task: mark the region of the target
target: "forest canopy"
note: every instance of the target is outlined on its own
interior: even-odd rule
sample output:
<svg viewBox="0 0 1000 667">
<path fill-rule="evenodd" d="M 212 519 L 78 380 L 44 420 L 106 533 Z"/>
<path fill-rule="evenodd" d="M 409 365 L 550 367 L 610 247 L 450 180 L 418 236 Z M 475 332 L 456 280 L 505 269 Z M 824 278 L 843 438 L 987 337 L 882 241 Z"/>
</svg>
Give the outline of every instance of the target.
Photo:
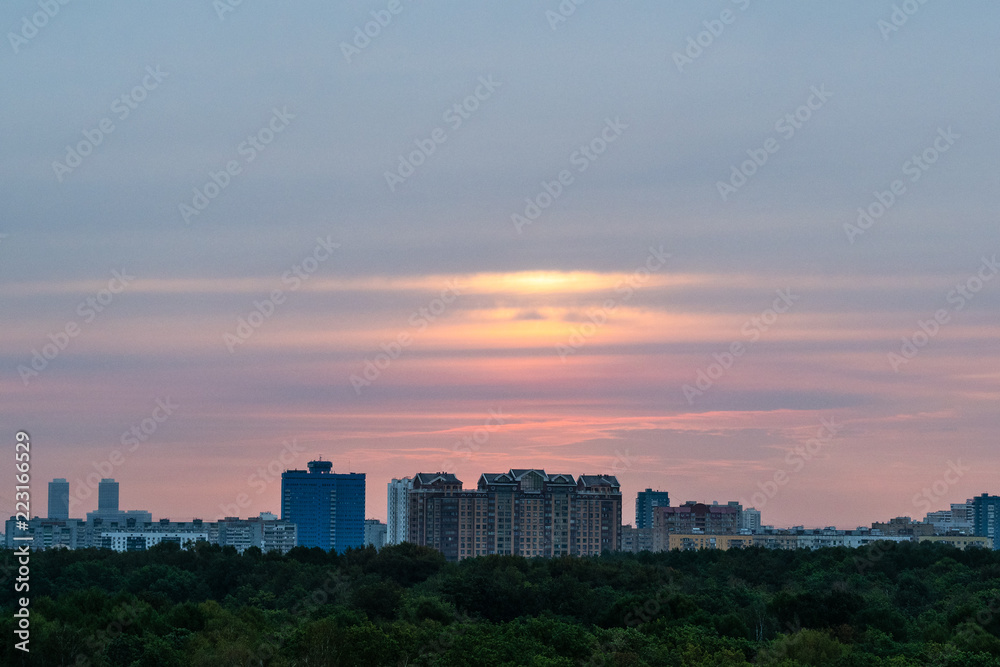
<svg viewBox="0 0 1000 667">
<path fill-rule="evenodd" d="M 251 548 L 241 555 L 231 548 L 202 544 L 188 551 L 166 543 L 142 552 L 47 550 L 31 554 L 31 653 L 15 650 L 10 639 L 3 644 L 1 663 L 12 665 L 178 666 L 263 665 L 528 665 L 552 667 L 587 665 L 781 665 L 1000 667 L 1000 553 L 983 550 L 962 551 L 938 544 L 879 543 L 866 548 L 778 551 L 760 549 L 603 555 L 587 558 L 526 559 L 514 556 L 486 556 L 448 565 L 437 551 L 408 544 L 335 553 L 298 547 L 284 556 Z M 13 637 L 16 596 L 12 584 L 16 562 L 12 551 L 0 551 L 4 635 Z"/>
</svg>

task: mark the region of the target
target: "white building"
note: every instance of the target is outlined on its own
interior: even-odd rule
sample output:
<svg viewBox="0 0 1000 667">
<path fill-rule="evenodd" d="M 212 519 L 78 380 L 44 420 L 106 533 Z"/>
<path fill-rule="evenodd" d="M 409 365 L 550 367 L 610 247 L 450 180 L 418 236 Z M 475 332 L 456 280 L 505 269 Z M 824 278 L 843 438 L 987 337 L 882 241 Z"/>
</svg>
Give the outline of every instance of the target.
<svg viewBox="0 0 1000 667">
<path fill-rule="evenodd" d="M 740 516 L 740 531 L 748 531 L 751 535 L 760 532 L 762 524 L 761 512 L 754 508 L 748 508 L 741 511 Z"/>
<path fill-rule="evenodd" d="M 209 540 L 222 546 L 233 546 L 239 553 L 243 553 L 247 548 L 256 546 L 264 552 L 275 551 L 285 554 L 296 545 L 297 528 L 295 524 L 285 520 L 278 519 L 272 512 L 261 512 L 259 516 L 242 519 L 235 517 L 227 517 L 210 525 Z"/>
<path fill-rule="evenodd" d="M 262 512 L 260 516 L 243 519 L 228 517 L 216 522 L 207 522 L 197 519 L 190 521 L 172 521 L 166 520 L 138 522 L 130 517 L 128 521 L 107 521 L 105 517 L 90 521 L 79 519 L 60 520 L 36 518 L 29 520 L 26 530 L 18 530 L 15 516 L 6 521 L 7 539 L 3 542 L 8 549 L 24 543 L 34 550 L 57 548 L 82 549 L 91 547 L 112 549 L 118 551 L 144 550 L 162 542 L 176 542 L 184 549 L 199 541 L 234 547 L 241 553 L 253 545 L 264 551 L 277 551 L 284 554 L 296 546 L 297 528 L 295 524 L 278 518 L 273 514 Z"/>
<path fill-rule="evenodd" d="M 261 513 L 262 525 L 261 541 L 259 546 L 263 552 L 274 551 L 285 554 L 297 545 L 297 528 L 295 524 L 288 521 L 280 520 L 270 513 L 270 518 L 265 517 L 265 513 Z"/>
<path fill-rule="evenodd" d="M 387 504 L 387 525 L 386 544 L 395 545 L 408 540 L 408 512 L 409 508 L 408 499 L 408 494 L 413 488 L 413 480 L 409 476 L 402 479 L 393 479 L 388 483 Z"/>
<path fill-rule="evenodd" d="M 963 503 L 952 503 L 949 510 L 929 512 L 923 521 L 934 526 L 935 532 L 942 533 L 951 531 L 966 535 L 972 535 L 974 531 L 973 518 L 973 502 L 969 500 Z"/>
<path fill-rule="evenodd" d="M 934 526 L 936 531 L 945 531 L 951 528 L 952 522 L 952 514 L 951 510 L 941 510 L 939 511 L 929 512 L 926 516 L 924 521 Z"/>
<path fill-rule="evenodd" d="M 808 531 L 804 534 L 798 535 L 798 548 L 815 549 L 825 547 L 837 547 L 858 548 L 878 542 L 890 541 L 899 543 L 912 541 L 912 536 L 889 536 L 878 534 L 878 531 L 865 532 L 861 531 L 844 531 L 829 528 L 822 530 Z"/>
<path fill-rule="evenodd" d="M 151 547 L 163 542 L 176 542 L 183 548 L 188 548 L 199 541 L 208 541 L 208 532 L 177 532 L 113 530 L 101 534 L 98 545 L 103 548 L 109 548 L 119 552 L 147 550 Z"/>
</svg>

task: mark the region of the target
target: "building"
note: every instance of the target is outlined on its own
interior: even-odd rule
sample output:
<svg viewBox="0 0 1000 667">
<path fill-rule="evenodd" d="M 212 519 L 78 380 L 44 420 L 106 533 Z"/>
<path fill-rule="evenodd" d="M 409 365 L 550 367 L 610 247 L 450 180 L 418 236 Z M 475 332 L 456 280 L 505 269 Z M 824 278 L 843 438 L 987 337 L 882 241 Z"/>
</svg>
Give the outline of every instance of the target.
<svg viewBox="0 0 1000 667">
<path fill-rule="evenodd" d="M 391 545 L 407 541 L 408 531 L 408 511 L 409 507 L 407 494 L 413 487 L 413 479 L 408 476 L 401 479 L 392 479 L 387 485 L 387 530 L 386 543 Z"/>
<path fill-rule="evenodd" d="M 621 529 L 621 491 L 617 479 L 610 475 L 583 475 L 578 478 L 567 474 L 552 475 L 538 469 L 512 469 L 506 473 L 485 473 L 480 476 L 476 489 L 465 490 L 454 474 L 445 472 L 417 474 L 413 479 L 413 487 L 409 494 L 409 541 L 439 549 L 450 562 L 481 555 L 498 554 L 550 557 L 568 555 L 593 555 L 620 549 Z"/>
<path fill-rule="evenodd" d="M 364 523 L 364 540 L 365 546 L 374 546 L 378 551 L 386 545 L 387 531 L 387 525 L 376 519 L 366 519 Z"/>
<path fill-rule="evenodd" d="M 868 528 L 860 528 L 856 530 L 839 530 L 833 526 L 821 529 L 806 529 L 799 527 L 785 531 L 771 531 L 769 537 L 777 535 L 782 532 L 788 533 L 793 541 L 789 548 L 804 549 L 813 549 L 837 547 L 857 548 L 879 542 L 905 542 L 914 541 L 915 537 L 908 535 L 885 535 L 876 530 L 872 530 Z"/>
<path fill-rule="evenodd" d="M 876 522 L 871 525 L 872 531 L 887 536 L 913 536 L 917 537 L 934 535 L 936 531 L 934 524 L 913 522 L 910 517 L 896 517 L 887 522 Z"/>
<path fill-rule="evenodd" d="M 131 510 L 125 511 L 118 510 L 111 512 L 88 512 L 86 516 L 86 521 L 91 524 L 96 523 L 101 523 L 106 526 L 114 525 L 123 527 L 152 522 L 152 516 L 150 512 L 142 510 Z"/>
<path fill-rule="evenodd" d="M 69 484 L 65 478 L 56 478 L 48 485 L 48 518 L 42 519 L 37 517 L 29 521 L 27 530 L 17 529 L 14 518 L 6 522 L 7 527 L 5 543 L 10 549 L 17 544 L 27 543 L 33 549 L 65 548 L 74 549 L 101 546 L 99 538 L 103 531 L 118 529 L 134 530 L 141 526 L 150 524 L 152 520 L 151 513 L 144 511 L 119 511 L 119 487 L 115 479 L 103 478 L 98 485 L 98 511 L 87 513 L 86 520 L 69 518 L 70 494 Z M 14 540 L 15 535 L 19 538 L 31 538 Z"/>
<path fill-rule="evenodd" d="M 648 488 L 637 494 L 635 510 L 635 529 L 651 529 L 653 525 L 653 507 L 666 507 L 670 506 L 669 496 L 668 492 L 662 491 L 656 491 Z"/>
<path fill-rule="evenodd" d="M 740 516 L 740 531 L 752 534 L 759 532 L 762 528 L 762 519 L 761 512 L 754 508 L 748 508 L 741 511 Z"/>
<path fill-rule="evenodd" d="M 496 552 L 528 556 L 598 555 L 606 551 L 617 551 L 620 547 L 621 519 L 621 492 L 617 478 L 611 475 L 581 475 L 576 481 L 571 474 L 547 475 L 544 470 L 513 469 L 506 473 L 481 475 L 477 489 L 496 499 L 497 525 Z"/>
<path fill-rule="evenodd" d="M 282 519 L 295 524 L 297 528 L 297 542 L 298 546 L 315 547 L 342 552 L 349 548 L 360 548 L 364 546 L 365 488 L 366 479 L 364 473 L 349 473 L 339 474 L 332 472 L 332 461 L 309 461 L 307 470 L 289 470 L 282 473 Z"/>
<path fill-rule="evenodd" d="M 707 549 L 712 550 L 724 550 L 754 546 L 754 537 L 750 535 L 680 534 L 668 534 L 667 550 L 673 550 L 690 551 Z"/>
<path fill-rule="evenodd" d="M 216 524 L 210 524 L 197 519 L 187 522 L 173 522 L 165 518 L 157 521 L 138 522 L 133 519 L 120 524 L 116 521 L 107 521 L 100 519 L 87 523 L 91 526 L 90 546 L 118 551 L 144 551 L 161 542 L 174 542 L 182 548 L 188 548 L 198 542 L 207 542 L 215 540 L 218 532 Z"/>
<path fill-rule="evenodd" d="M 80 519 L 68 519 L 34 518 L 29 520 L 27 530 L 17 528 L 18 520 L 12 516 L 5 524 L 5 537 L 4 544 L 7 549 L 13 549 L 22 544 L 28 544 L 32 550 L 37 550 L 55 548 L 75 549 L 90 546 L 90 536 L 88 523 Z M 15 537 L 22 538 L 26 537 L 30 539 L 15 539 Z"/>
<path fill-rule="evenodd" d="M 569 555 L 597 555 L 609 551 L 618 551 L 620 547 L 620 537 L 622 521 L 621 510 L 622 501 L 620 485 L 615 475 L 580 475 L 575 495 L 572 499 L 570 529 L 570 548 Z M 576 523 L 574 532 L 573 519 Z"/>
<path fill-rule="evenodd" d="M 48 484 L 48 518 L 65 520 L 69 519 L 69 484 L 65 478 L 56 478 Z"/>
<path fill-rule="evenodd" d="M 635 528 L 630 524 L 625 524 L 621 530 L 621 542 L 620 551 L 630 553 L 639 553 L 643 551 L 653 551 L 652 528 Z"/>
<path fill-rule="evenodd" d="M 102 533 L 98 543 L 94 546 L 111 549 L 118 552 L 133 551 L 144 551 L 162 542 L 166 543 L 173 542 L 185 549 L 189 548 L 198 542 L 208 542 L 208 532 L 182 531 L 142 531 L 116 530 Z"/>
<path fill-rule="evenodd" d="M 260 522 L 255 525 L 252 519 L 242 520 L 237 517 L 227 517 L 215 523 L 214 530 L 209 531 L 208 540 L 221 546 L 233 546 L 237 552 L 242 553 L 248 548 L 256 543 L 259 544 L 261 535 Z"/>
<path fill-rule="evenodd" d="M 930 512 L 926 516 L 923 522 L 933 525 L 936 533 L 940 534 L 944 533 L 970 535 L 974 535 L 974 501 L 970 499 L 963 503 L 951 503 L 950 509 Z"/>
<path fill-rule="evenodd" d="M 481 528 L 487 526 L 485 513 L 489 512 L 489 523 L 495 527 L 495 505 L 488 503 L 485 494 L 473 496 L 462 491 L 462 483 L 453 473 L 419 473 L 412 479 L 412 488 L 408 493 L 408 517 L 407 540 L 415 544 L 432 547 L 442 552 L 449 561 L 459 561 L 459 512 L 463 512 L 463 520 L 468 511 L 477 512 L 481 520 L 476 522 Z M 465 544 L 461 549 L 463 557 L 467 557 L 466 550 L 470 548 Z"/>
<path fill-rule="evenodd" d="M 931 511 L 925 517 L 924 522 L 933 526 L 936 532 L 943 532 L 949 530 L 952 524 L 952 514 L 951 510 Z"/>
<path fill-rule="evenodd" d="M 951 524 L 950 529 L 964 533 L 971 536 L 974 532 L 974 503 L 971 498 L 963 503 L 954 503 L 950 505 L 951 519 Z"/>
<path fill-rule="evenodd" d="M 917 538 L 917 542 L 932 542 L 946 544 L 964 550 L 971 548 L 980 548 L 991 549 L 992 545 L 989 538 L 985 537 L 968 535 L 959 535 L 945 535 L 923 536 Z"/>
<path fill-rule="evenodd" d="M 274 551 L 284 554 L 296 546 L 296 525 L 280 519 L 269 513 L 262 512 L 260 516 L 243 519 L 236 517 L 227 517 L 216 522 L 205 522 L 199 518 L 188 521 L 171 521 L 165 518 L 158 521 L 127 527 L 111 527 L 94 530 L 93 546 L 108 548 L 118 551 L 129 551 L 144 550 L 162 542 L 175 542 L 185 549 L 201 541 L 235 548 L 240 553 L 251 547 L 256 547 L 265 552 Z"/>
<path fill-rule="evenodd" d="M 972 499 L 973 529 L 974 535 L 990 538 L 992 550 L 1000 549 L 1000 532 L 998 524 L 1000 520 L 1000 496 L 992 496 L 985 493 Z"/>
<path fill-rule="evenodd" d="M 26 543 L 33 549 L 38 550 L 54 548 L 79 549 L 102 546 L 101 536 L 107 531 L 137 531 L 154 524 L 150 522 L 137 522 L 134 517 L 122 522 L 115 521 L 71 519 L 64 520 L 35 518 L 29 521 L 27 530 L 16 529 L 15 517 L 6 522 L 7 531 L 6 546 L 10 548 Z M 20 538 L 27 537 L 27 540 L 14 539 L 15 535 Z"/>
<path fill-rule="evenodd" d="M 119 509 L 119 483 L 110 478 L 103 478 L 98 485 L 98 507 L 96 511 L 86 513 L 86 521 L 91 524 L 100 523 L 104 528 L 113 527 L 132 527 L 152 522 L 152 516 L 150 512 L 142 510 L 130 510 L 124 511 Z"/>
<path fill-rule="evenodd" d="M 100 481 L 98 488 L 98 514 L 114 513 L 119 511 L 119 484 L 113 479 L 105 478 Z"/>
<path fill-rule="evenodd" d="M 777 530 L 763 527 L 758 534 L 745 534 L 675 533 L 667 535 L 664 544 L 666 550 L 725 550 L 737 548 L 754 547 L 779 550 L 814 549 L 837 547 L 855 548 L 880 542 L 900 542 L 921 541 L 934 538 L 918 538 L 910 536 L 885 536 L 864 528 L 853 531 L 838 530 L 832 527 L 819 529 L 798 528 Z M 944 541 L 951 538 L 940 538 Z M 954 538 L 960 540 L 968 538 Z"/>
<path fill-rule="evenodd" d="M 285 554 L 297 545 L 297 527 L 294 523 L 278 519 L 275 515 L 268 513 L 261 513 L 262 528 L 260 548 L 264 552 L 274 551 Z"/>
<path fill-rule="evenodd" d="M 689 501 L 678 507 L 658 507 L 654 509 L 653 546 L 656 552 L 670 549 L 669 535 L 674 534 L 684 535 L 697 534 L 709 534 L 718 535 L 739 533 L 742 508 L 737 502 L 731 502 L 726 505 L 697 503 L 693 501 Z"/>
<path fill-rule="evenodd" d="M 279 519 L 273 513 L 261 512 L 259 516 L 242 519 L 235 517 L 227 517 L 217 522 L 206 524 L 209 528 L 209 541 L 220 546 L 232 546 L 240 553 L 251 547 L 259 547 L 263 552 L 274 551 L 284 554 L 296 546 L 296 525 L 288 521 Z"/>
<path fill-rule="evenodd" d="M 263 512 L 261 517 L 242 519 L 230 517 L 218 522 L 204 522 L 200 519 L 184 522 L 174 522 L 164 518 L 157 521 L 137 521 L 133 518 L 123 522 L 100 520 L 86 521 L 79 519 L 61 520 L 36 518 L 29 521 L 28 530 L 16 530 L 16 521 L 14 517 L 7 521 L 6 547 L 11 549 L 26 542 L 32 550 L 56 548 L 79 549 L 94 547 L 126 551 L 144 550 L 163 541 L 177 543 L 183 547 L 187 547 L 199 541 L 234 547 L 241 552 L 253 545 L 264 551 L 275 551 L 286 553 L 295 546 L 295 525 Z M 15 535 L 28 537 L 28 540 L 14 540 Z"/>
</svg>

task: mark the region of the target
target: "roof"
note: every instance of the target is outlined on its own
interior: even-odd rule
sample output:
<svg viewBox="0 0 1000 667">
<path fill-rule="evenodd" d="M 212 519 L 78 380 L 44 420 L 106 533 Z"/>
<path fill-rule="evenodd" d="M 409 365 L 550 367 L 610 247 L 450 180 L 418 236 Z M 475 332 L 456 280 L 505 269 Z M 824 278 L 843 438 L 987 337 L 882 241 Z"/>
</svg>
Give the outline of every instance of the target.
<svg viewBox="0 0 1000 667">
<path fill-rule="evenodd" d="M 515 484 L 519 482 L 527 475 L 531 473 L 535 473 L 542 477 L 543 482 L 551 484 L 559 484 L 576 485 L 576 478 L 570 474 L 547 474 L 544 469 L 511 469 L 505 473 L 483 473 L 480 478 L 479 484 Z"/>
<path fill-rule="evenodd" d="M 507 473 L 483 473 L 480 478 L 480 482 L 488 484 L 513 484 L 516 482 L 511 475 Z"/>
<path fill-rule="evenodd" d="M 434 473 L 418 473 L 414 478 L 415 485 L 430 485 L 435 483 L 452 484 L 462 485 L 462 482 L 453 473 L 439 472 Z"/>
<path fill-rule="evenodd" d="M 563 483 L 575 485 L 576 484 L 576 480 L 574 476 L 570 474 L 554 474 L 549 476 L 549 483 Z"/>
<path fill-rule="evenodd" d="M 615 475 L 581 475 L 579 479 L 580 485 L 589 487 L 594 486 L 604 486 L 619 487 L 620 485 Z"/>
</svg>

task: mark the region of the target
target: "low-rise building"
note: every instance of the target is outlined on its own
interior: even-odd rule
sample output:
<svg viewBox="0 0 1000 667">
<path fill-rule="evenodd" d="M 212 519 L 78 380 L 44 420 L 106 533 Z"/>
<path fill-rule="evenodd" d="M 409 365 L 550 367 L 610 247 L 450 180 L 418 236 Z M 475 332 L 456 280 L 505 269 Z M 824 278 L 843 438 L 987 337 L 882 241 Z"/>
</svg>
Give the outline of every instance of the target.
<svg viewBox="0 0 1000 667">
<path fill-rule="evenodd" d="M 955 534 L 953 535 L 945 535 L 923 536 L 917 538 L 917 542 L 929 542 L 945 544 L 964 550 L 972 548 L 981 548 L 990 549 L 992 545 L 989 538 L 984 536 L 978 536 Z"/>
<path fill-rule="evenodd" d="M 678 507 L 653 507 L 653 547 L 655 551 L 670 550 L 669 535 L 710 534 L 714 535 L 735 534 L 740 533 L 740 519 L 742 508 L 737 502 L 731 502 L 726 505 L 698 503 L 691 500 Z"/>
<path fill-rule="evenodd" d="M 668 535 L 666 543 L 670 550 L 692 550 L 711 549 L 726 550 L 735 548 L 756 547 L 781 550 L 814 549 L 837 547 L 856 548 L 882 541 L 907 542 L 916 539 L 909 536 L 886 536 L 877 534 L 867 529 L 852 531 L 838 530 L 832 527 L 823 529 L 805 529 L 799 528 L 782 530 L 766 529 L 757 534 L 715 534 L 697 533 Z"/>
<path fill-rule="evenodd" d="M 935 526 L 930 523 L 921 523 L 915 522 L 909 517 L 896 517 L 887 522 L 876 522 L 871 525 L 872 531 L 880 531 L 881 535 L 892 536 L 927 536 L 934 535 L 936 531 Z"/>
<path fill-rule="evenodd" d="M 208 524 L 210 532 L 208 541 L 223 546 L 232 546 L 240 553 L 253 546 L 265 551 L 277 551 L 284 554 L 296 545 L 296 526 L 290 522 L 278 519 L 271 513 L 262 512 L 260 516 L 243 519 L 236 517 L 226 517 L 222 520 Z"/>
<path fill-rule="evenodd" d="M 622 525 L 621 540 L 621 551 L 629 553 L 639 553 L 643 551 L 653 551 L 653 532 L 652 528 L 635 528 L 630 524 Z"/>
<path fill-rule="evenodd" d="M 26 531 L 18 529 L 16 520 L 12 518 L 6 522 L 6 545 L 9 549 L 26 542 L 33 550 L 55 548 L 81 549 L 92 547 L 113 549 L 117 551 L 144 550 L 161 542 L 175 542 L 185 548 L 199 541 L 234 547 L 241 553 L 253 545 L 264 551 L 288 552 L 296 543 L 296 526 L 292 523 L 274 518 L 253 517 L 246 519 L 228 517 L 217 522 L 205 522 L 200 519 L 189 521 L 173 521 L 162 519 L 156 522 L 136 522 L 133 518 L 121 523 L 113 520 L 107 522 L 100 518 L 90 521 L 79 519 L 58 520 L 37 518 L 29 520 Z"/>
<path fill-rule="evenodd" d="M 287 553 L 297 545 L 297 527 L 293 522 L 277 519 L 272 513 L 269 518 L 262 517 L 262 525 L 261 542 L 259 546 L 263 552 L 275 551 L 283 554 Z"/>
<path fill-rule="evenodd" d="M 152 522 L 152 513 L 142 510 L 99 510 L 94 512 L 88 512 L 85 519 L 90 523 L 95 523 L 99 522 L 106 526 L 115 525 L 119 527 L 127 527 Z"/>
<path fill-rule="evenodd" d="M 32 550 L 55 548 L 77 549 L 91 546 L 90 526 L 82 519 L 62 519 L 34 518 L 26 522 L 11 517 L 5 524 L 5 536 L 4 543 L 6 548 L 13 549 L 22 544 L 28 544 Z M 27 523 L 27 528 L 18 528 L 18 524 Z"/>
<path fill-rule="evenodd" d="M 208 542 L 208 531 L 199 532 L 187 531 L 175 531 L 115 529 L 101 533 L 95 546 L 120 552 L 131 551 L 143 551 L 163 542 L 175 542 L 182 548 L 187 548 L 200 541 Z"/>
<path fill-rule="evenodd" d="M 754 545 L 754 536 L 748 535 L 704 534 L 669 534 L 668 539 L 668 550 L 675 550 L 688 551 L 710 549 L 727 550 L 733 548 L 742 548 Z"/>
<path fill-rule="evenodd" d="M 387 529 L 387 525 L 376 519 L 366 519 L 364 523 L 364 536 L 365 546 L 374 546 L 378 551 L 386 545 Z"/>
</svg>

